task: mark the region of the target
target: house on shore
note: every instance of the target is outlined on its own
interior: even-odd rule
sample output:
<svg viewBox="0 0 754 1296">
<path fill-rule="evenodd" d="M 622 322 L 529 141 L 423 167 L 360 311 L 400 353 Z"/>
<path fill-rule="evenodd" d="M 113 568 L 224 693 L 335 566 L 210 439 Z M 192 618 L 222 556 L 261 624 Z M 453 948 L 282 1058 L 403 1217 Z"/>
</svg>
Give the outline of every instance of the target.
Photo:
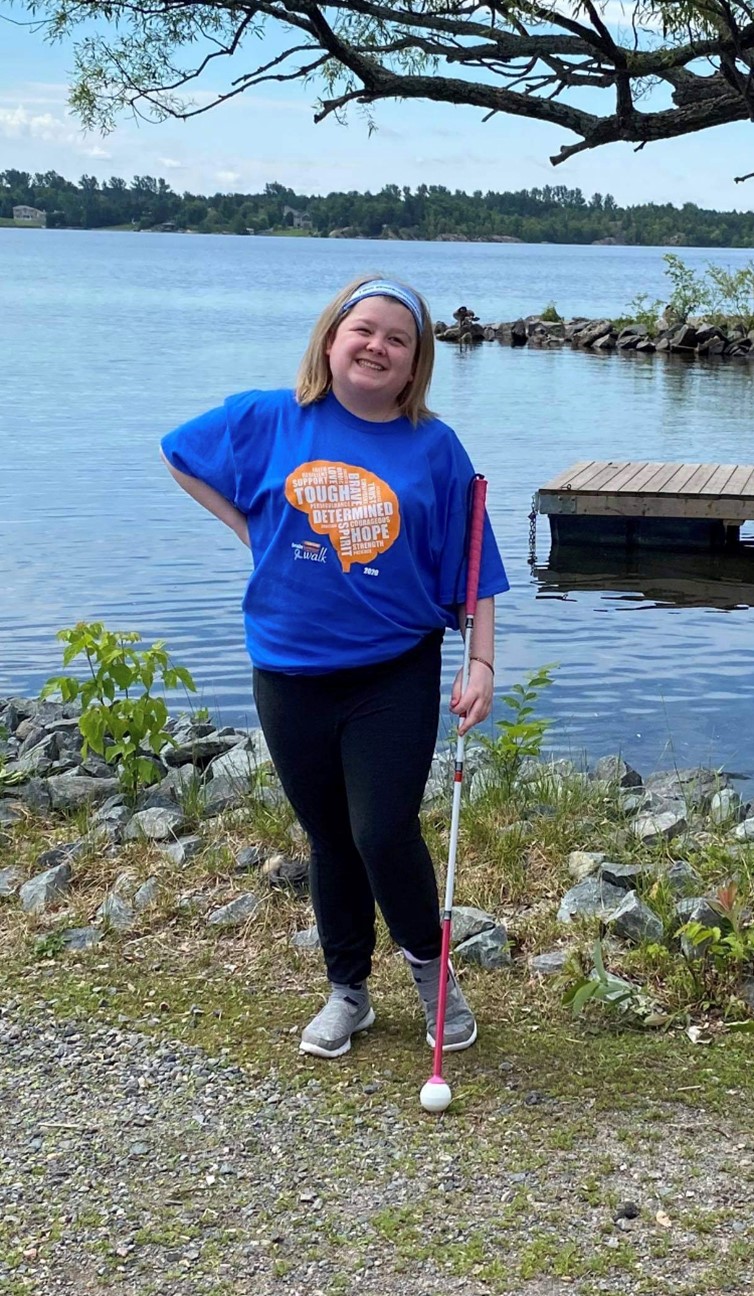
<svg viewBox="0 0 754 1296">
<path fill-rule="evenodd" d="M 12 212 L 15 223 L 21 225 L 30 225 L 46 227 L 46 214 L 43 210 L 24 204 L 13 206 Z"/>
<path fill-rule="evenodd" d="M 283 207 L 283 219 L 285 224 L 290 226 L 295 229 L 310 230 L 314 227 L 311 217 L 287 205 Z M 288 220 L 289 215 L 292 219 Z"/>
</svg>

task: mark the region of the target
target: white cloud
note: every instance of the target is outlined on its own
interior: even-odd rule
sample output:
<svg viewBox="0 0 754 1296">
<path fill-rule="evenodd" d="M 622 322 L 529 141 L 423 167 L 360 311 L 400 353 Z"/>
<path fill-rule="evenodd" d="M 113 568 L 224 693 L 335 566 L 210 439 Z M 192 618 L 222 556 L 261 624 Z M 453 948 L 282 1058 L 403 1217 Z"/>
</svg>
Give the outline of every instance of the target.
<svg viewBox="0 0 754 1296">
<path fill-rule="evenodd" d="M 176 159 L 168 157 L 157 157 L 156 161 L 159 165 L 168 170 L 186 170 L 186 164 Z"/>
<path fill-rule="evenodd" d="M 216 179 L 222 183 L 233 184 L 237 183 L 242 177 L 241 172 L 230 170 L 222 170 L 217 172 L 216 173 Z"/>
<path fill-rule="evenodd" d="M 0 90 L 0 103 L 5 104 L 23 105 L 35 107 L 53 105 L 64 109 L 67 102 L 69 90 L 65 84 L 33 82 L 27 82 L 18 86 Z"/>
<path fill-rule="evenodd" d="M 70 123 L 49 113 L 33 114 L 21 105 L 12 109 L 0 108 L 0 136 L 10 139 L 20 139 L 25 138 L 46 141 L 73 142 L 76 134 L 71 129 Z"/>
<path fill-rule="evenodd" d="M 112 153 L 98 145 L 95 145 L 82 148 L 82 153 L 92 158 L 106 160 L 112 158 Z"/>
</svg>

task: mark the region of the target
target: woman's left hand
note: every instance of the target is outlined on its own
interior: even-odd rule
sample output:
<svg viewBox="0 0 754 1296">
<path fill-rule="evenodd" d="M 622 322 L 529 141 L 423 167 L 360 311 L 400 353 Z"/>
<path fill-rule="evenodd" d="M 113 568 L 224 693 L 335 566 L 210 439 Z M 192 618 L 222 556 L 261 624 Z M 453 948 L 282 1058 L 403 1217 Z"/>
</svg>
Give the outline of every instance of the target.
<svg viewBox="0 0 754 1296">
<path fill-rule="evenodd" d="M 466 690 L 462 694 L 462 670 L 457 673 L 452 689 L 450 711 L 456 716 L 461 717 L 458 732 L 460 736 L 464 735 L 474 726 L 487 718 L 492 708 L 494 677 L 488 666 L 481 662 L 472 659 L 469 670 L 469 678 Z"/>
</svg>

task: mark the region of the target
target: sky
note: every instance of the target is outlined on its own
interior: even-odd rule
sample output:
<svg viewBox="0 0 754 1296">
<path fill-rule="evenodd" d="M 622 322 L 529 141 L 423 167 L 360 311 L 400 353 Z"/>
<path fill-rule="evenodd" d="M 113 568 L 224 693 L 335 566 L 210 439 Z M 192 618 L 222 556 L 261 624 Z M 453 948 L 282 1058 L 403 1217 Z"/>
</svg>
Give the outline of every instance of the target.
<svg viewBox="0 0 754 1296">
<path fill-rule="evenodd" d="M 468 192 L 513 190 L 559 184 L 591 193 L 611 193 L 620 205 L 647 202 L 692 203 L 721 210 L 750 210 L 754 202 L 754 180 L 737 185 L 733 177 L 754 170 L 754 124 L 740 123 L 652 145 L 637 153 L 629 144 L 615 144 L 582 154 L 555 168 L 548 157 L 577 138 L 559 127 L 499 115 L 484 124 L 481 111 L 468 107 L 409 102 L 376 104 L 377 130 L 370 135 L 366 122 L 354 111 L 344 127 L 331 118 L 314 125 L 315 86 L 264 86 L 188 122 L 137 123 L 124 117 L 112 134 L 85 133 L 67 108 L 68 83 L 73 62 L 71 45 L 46 45 L 41 35 L 7 20 L 24 16 L 18 6 L 9 9 L 0 1 L 0 171 L 11 167 L 37 173 L 52 169 L 67 178 L 147 175 L 163 176 L 176 192 L 259 191 L 274 180 L 301 193 L 325 193 L 335 190 L 377 191 L 384 185 L 438 184 Z"/>
</svg>

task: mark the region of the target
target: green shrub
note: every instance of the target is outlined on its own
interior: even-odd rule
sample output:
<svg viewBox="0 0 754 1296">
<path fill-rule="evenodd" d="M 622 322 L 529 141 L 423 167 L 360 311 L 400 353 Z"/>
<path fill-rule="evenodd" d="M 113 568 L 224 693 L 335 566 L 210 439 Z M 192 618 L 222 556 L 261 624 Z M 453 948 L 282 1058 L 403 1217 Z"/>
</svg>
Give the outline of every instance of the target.
<svg viewBox="0 0 754 1296">
<path fill-rule="evenodd" d="M 55 676 L 48 680 L 41 692 L 42 699 L 58 692 L 64 702 L 81 701 L 82 711 L 77 724 L 84 739 L 83 753 L 93 750 L 110 763 L 119 764 L 119 777 L 128 796 L 134 798 L 140 786 L 154 782 L 159 776 L 153 759 L 172 741 L 165 728 L 168 718 L 167 706 L 163 697 L 155 696 L 152 690 L 157 681 L 163 690 L 182 686 L 192 692 L 196 691 L 194 681 L 186 668 L 172 664 L 161 640 L 144 649 L 133 647 L 142 641 L 138 632 L 109 631 L 99 622 L 89 623 L 82 622 L 71 628 L 60 629 L 56 637 L 66 644 L 62 665 L 67 666 L 78 657 L 86 657 L 90 678 L 82 680 L 70 675 Z"/>
<path fill-rule="evenodd" d="M 553 723 L 551 719 L 534 717 L 535 705 L 542 691 L 551 685 L 553 664 L 528 673 L 525 684 L 514 684 L 509 692 L 500 699 L 509 709 L 510 717 L 497 720 L 496 725 L 500 732 L 498 737 L 492 739 L 482 736 L 480 740 L 489 752 L 493 768 L 502 786 L 506 789 L 510 789 L 525 759 L 539 757 L 545 735 Z"/>
</svg>

